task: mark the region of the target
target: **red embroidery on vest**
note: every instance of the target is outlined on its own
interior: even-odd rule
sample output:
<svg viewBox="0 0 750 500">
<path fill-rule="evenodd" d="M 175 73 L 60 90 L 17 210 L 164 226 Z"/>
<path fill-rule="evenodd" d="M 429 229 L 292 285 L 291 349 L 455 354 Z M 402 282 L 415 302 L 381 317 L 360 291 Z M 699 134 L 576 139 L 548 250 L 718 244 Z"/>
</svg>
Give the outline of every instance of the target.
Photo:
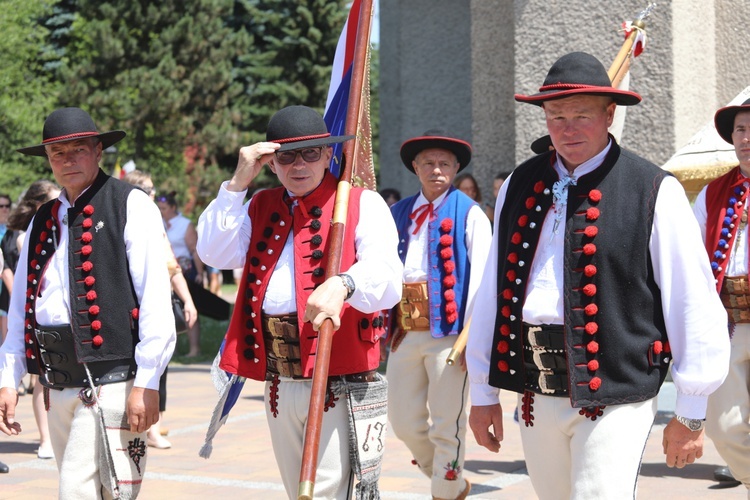
<svg viewBox="0 0 750 500">
<path fill-rule="evenodd" d="M 593 421 L 595 421 L 599 417 L 603 415 L 603 411 L 607 406 L 594 406 L 592 407 L 583 408 L 579 410 L 579 414 Z"/>
<path fill-rule="evenodd" d="M 534 418 L 533 413 L 534 393 L 528 391 L 524 391 L 522 398 L 521 417 L 524 422 L 526 427 L 534 426 L 533 422 Z"/>
</svg>

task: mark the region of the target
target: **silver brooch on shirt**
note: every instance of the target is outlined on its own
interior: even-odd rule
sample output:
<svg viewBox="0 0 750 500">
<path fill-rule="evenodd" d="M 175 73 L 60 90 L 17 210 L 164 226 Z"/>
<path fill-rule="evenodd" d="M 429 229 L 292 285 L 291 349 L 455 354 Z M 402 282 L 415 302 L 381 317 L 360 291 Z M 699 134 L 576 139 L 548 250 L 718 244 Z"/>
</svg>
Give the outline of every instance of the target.
<svg viewBox="0 0 750 500">
<path fill-rule="evenodd" d="M 97 232 L 104 227 L 104 222 L 100 220 L 96 225 L 95 227 L 95 231 Z"/>
</svg>

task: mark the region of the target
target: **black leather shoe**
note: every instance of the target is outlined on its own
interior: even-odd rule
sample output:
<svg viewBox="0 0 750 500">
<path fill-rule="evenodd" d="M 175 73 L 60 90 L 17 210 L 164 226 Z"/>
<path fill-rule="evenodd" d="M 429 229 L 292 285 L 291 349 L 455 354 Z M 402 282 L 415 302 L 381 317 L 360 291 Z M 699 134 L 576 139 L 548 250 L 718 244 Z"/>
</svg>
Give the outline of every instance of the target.
<svg viewBox="0 0 750 500">
<path fill-rule="evenodd" d="M 8 473 L 9 471 L 9 467 L 5 464 L 1 462 L 0 463 L 0 473 Z"/>
<path fill-rule="evenodd" d="M 731 482 L 733 487 L 741 484 L 741 482 L 735 479 L 731 472 L 726 465 L 721 467 L 717 467 L 714 471 L 714 479 L 719 482 L 725 483 L 728 487 Z"/>
</svg>

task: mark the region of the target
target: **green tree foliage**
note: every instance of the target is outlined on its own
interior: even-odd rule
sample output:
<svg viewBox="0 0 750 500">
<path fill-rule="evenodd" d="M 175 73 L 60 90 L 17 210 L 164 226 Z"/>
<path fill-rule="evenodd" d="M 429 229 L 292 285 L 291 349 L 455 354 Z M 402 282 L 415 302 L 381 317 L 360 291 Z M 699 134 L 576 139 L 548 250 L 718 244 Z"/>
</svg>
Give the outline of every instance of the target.
<svg viewBox="0 0 750 500">
<path fill-rule="evenodd" d="M 57 94 L 58 85 L 50 80 L 43 70 L 38 56 L 46 35 L 46 29 L 37 25 L 37 17 L 48 7 L 48 2 L 43 0 L 0 0 L 0 33 L 0 68 L 0 90 L 0 186 L 0 191 L 10 194 L 14 199 L 32 182 L 40 178 L 51 178 L 50 170 L 42 159 L 22 155 L 16 152 L 17 148 L 27 146 L 41 142 L 43 120 L 52 107 Z"/>
</svg>

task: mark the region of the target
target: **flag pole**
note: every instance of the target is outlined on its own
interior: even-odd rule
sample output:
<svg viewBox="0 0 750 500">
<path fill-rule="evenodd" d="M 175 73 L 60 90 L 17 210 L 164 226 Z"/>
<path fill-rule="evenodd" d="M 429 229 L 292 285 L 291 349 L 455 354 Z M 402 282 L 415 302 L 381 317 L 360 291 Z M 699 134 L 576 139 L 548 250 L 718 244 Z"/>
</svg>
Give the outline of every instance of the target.
<svg viewBox="0 0 750 500">
<path fill-rule="evenodd" d="M 342 158 L 343 167 L 337 189 L 329 247 L 329 257 L 325 277 L 327 279 L 339 274 L 342 250 L 354 162 L 360 139 L 357 128 L 361 107 L 362 88 L 369 70 L 368 57 L 369 43 L 373 4 L 371 0 L 362 0 L 360 6 L 359 19 L 345 129 L 345 135 L 356 135 L 355 140 L 344 143 Z M 333 332 L 333 322 L 327 318 L 323 323 L 319 332 L 315 366 L 313 373 L 310 403 L 305 433 L 297 500 L 312 500 L 317 467 L 317 460 L 327 385 Z"/>
<path fill-rule="evenodd" d="M 651 3 L 642 11 L 636 17 L 630 27 L 630 31 L 608 71 L 608 75 L 614 88 L 617 88 L 629 70 L 633 55 L 633 48 L 640 33 L 644 32 L 646 27 L 645 20 L 650 14 L 657 4 Z"/>
</svg>

